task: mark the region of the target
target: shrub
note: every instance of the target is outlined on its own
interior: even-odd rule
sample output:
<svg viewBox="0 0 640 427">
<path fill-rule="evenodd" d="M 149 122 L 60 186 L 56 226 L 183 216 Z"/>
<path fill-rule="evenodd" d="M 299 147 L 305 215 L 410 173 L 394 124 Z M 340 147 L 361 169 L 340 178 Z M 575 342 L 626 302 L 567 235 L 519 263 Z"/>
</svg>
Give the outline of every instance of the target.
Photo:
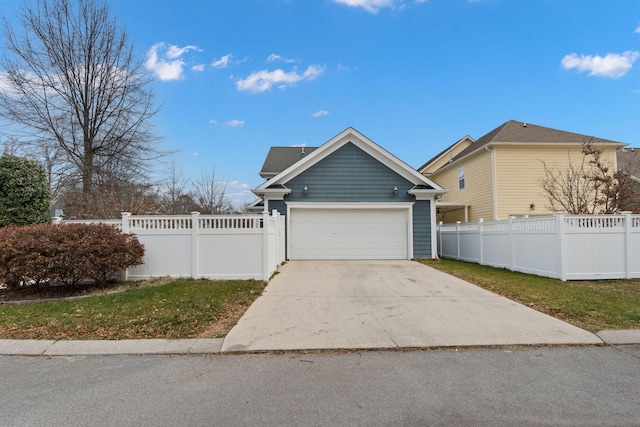
<svg viewBox="0 0 640 427">
<path fill-rule="evenodd" d="M 50 193 L 45 172 L 41 165 L 36 161 L 7 154 L 3 154 L 0 158 L 0 227 L 11 225 L 23 225 L 49 222 Z"/>
<path fill-rule="evenodd" d="M 20 227 L 7 227 L 0 229 L 0 282 L 4 283 L 10 288 L 17 289 L 21 284 L 30 283 L 36 286 L 51 282 L 60 282 L 70 286 L 86 279 L 91 279 L 97 283 L 102 283 L 110 279 L 116 272 L 143 263 L 144 248 L 134 235 L 123 233 L 113 226 L 102 224 L 40 224 Z"/>
</svg>

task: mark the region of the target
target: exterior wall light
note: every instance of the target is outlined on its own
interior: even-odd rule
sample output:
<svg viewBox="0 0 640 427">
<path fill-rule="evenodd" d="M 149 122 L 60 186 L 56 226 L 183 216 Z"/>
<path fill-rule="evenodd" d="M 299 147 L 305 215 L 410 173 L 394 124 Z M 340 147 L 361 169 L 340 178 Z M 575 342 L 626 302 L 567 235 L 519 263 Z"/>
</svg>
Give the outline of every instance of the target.
<svg viewBox="0 0 640 427">
<path fill-rule="evenodd" d="M 398 194 L 398 190 L 397 186 L 394 186 L 393 193 L 394 196 L 397 196 Z"/>
<path fill-rule="evenodd" d="M 303 191 L 303 193 L 305 196 L 309 194 L 308 193 L 309 191 L 307 186 L 305 184 Z"/>
</svg>

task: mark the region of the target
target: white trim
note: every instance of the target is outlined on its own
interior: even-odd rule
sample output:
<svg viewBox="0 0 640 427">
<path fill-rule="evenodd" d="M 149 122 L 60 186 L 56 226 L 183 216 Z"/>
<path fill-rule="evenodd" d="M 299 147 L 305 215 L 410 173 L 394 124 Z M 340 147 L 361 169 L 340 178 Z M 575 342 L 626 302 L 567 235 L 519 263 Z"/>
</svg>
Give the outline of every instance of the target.
<svg viewBox="0 0 640 427">
<path fill-rule="evenodd" d="M 408 259 L 413 259 L 413 208 L 414 202 L 393 202 L 391 203 L 385 202 L 319 202 L 284 202 L 287 206 L 287 213 L 286 217 L 287 225 L 287 240 L 286 244 L 288 257 L 292 255 L 291 228 L 291 209 L 329 209 L 333 210 L 342 209 L 359 209 L 363 210 L 374 209 L 388 209 L 393 210 L 406 209 L 407 213 L 407 253 Z M 432 238 L 436 229 L 435 227 L 434 216 L 432 216 Z"/>
<path fill-rule="evenodd" d="M 407 209 L 416 202 L 284 202 L 289 207 L 297 209 L 400 209 L 402 208 Z"/>
<path fill-rule="evenodd" d="M 267 198 L 275 200 L 283 200 L 285 195 L 290 194 L 292 190 L 288 188 L 261 188 L 252 190 L 253 193 L 262 198 Z"/>
<path fill-rule="evenodd" d="M 416 200 L 434 200 L 435 196 L 447 193 L 448 190 L 443 191 L 445 192 L 435 190 L 427 189 L 415 189 L 413 188 L 408 191 L 408 194 L 414 196 Z"/>
</svg>

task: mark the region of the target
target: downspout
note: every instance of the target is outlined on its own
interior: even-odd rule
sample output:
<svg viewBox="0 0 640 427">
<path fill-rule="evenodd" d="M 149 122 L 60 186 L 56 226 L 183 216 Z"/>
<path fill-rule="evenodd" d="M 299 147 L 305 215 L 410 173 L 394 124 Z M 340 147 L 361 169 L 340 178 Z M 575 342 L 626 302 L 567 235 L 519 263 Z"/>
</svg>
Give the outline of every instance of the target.
<svg viewBox="0 0 640 427">
<path fill-rule="evenodd" d="M 493 215 L 494 221 L 499 219 L 498 216 L 498 203 L 497 196 L 498 198 L 497 186 L 496 167 L 495 150 L 491 149 L 488 145 L 484 147 L 487 151 L 491 152 L 491 169 L 492 191 L 492 201 Z"/>
</svg>

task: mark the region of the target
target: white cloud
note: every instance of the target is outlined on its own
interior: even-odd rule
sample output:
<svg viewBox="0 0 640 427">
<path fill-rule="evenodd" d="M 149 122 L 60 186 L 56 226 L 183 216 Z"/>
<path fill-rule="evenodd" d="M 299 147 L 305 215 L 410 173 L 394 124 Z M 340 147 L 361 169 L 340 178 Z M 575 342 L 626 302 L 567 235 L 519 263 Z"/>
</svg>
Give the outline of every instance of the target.
<svg viewBox="0 0 640 427">
<path fill-rule="evenodd" d="M 219 182 L 220 187 L 225 189 L 225 199 L 237 208 L 241 208 L 245 203 L 250 203 L 256 199 L 255 195 L 250 191 L 251 186 L 246 183 L 242 183 L 236 180 L 234 181 L 223 181 Z"/>
<path fill-rule="evenodd" d="M 145 63 L 145 68 L 153 73 L 161 80 L 165 81 L 180 80 L 184 78 L 184 67 L 185 63 L 181 56 L 191 50 L 200 50 L 195 46 L 189 45 L 182 48 L 174 45 L 167 46 L 165 43 L 161 42 L 153 45 L 146 53 L 147 59 Z"/>
<path fill-rule="evenodd" d="M 280 61 L 287 63 L 291 63 L 296 62 L 294 59 L 290 59 L 276 54 L 271 54 L 267 57 L 267 61 L 269 62 Z"/>
<path fill-rule="evenodd" d="M 325 110 L 320 110 L 314 113 L 313 112 L 313 117 L 320 117 L 325 116 L 329 114 L 329 112 Z"/>
<path fill-rule="evenodd" d="M 232 120 L 230 120 L 225 122 L 224 124 L 227 126 L 232 127 L 242 127 L 245 123 L 245 121 L 236 119 Z"/>
<path fill-rule="evenodd" d="M 575 69 L 580 72 L 588 72 L 589 76 L 617 78 L 621 77 L 631 70 L 633 64 L 640 56 L 640 52 L 636 51 L 628 51 L 621 54 L 609 53 L 603 57 L 598 55 L 579 55 L 572 53 L 563 57 L 560 63 L 564 69 Z"/>
<path fill-rule="evenodd" d="M 219 59 L 215 59 L 213 63 L 210 65 L 214 68 L 224 68 L 228 67 L 230 59 L 231 59 L 233 55 L 232 54 L 228 54 L 226 55 L 225 55 Z"/>
<path fill-rule="evenodd" d="M 288 72 L 278 69 L 272 71 L 264 70 L 252 73 L 247 78 L 238 80 L 236 84 L 237 89 L 241 91 L 262 92 L 269 90 L 275 85 L 281 89 L 291 86 L 298 82 L 306 80 L 312 80 L 323 74 L 325 68 L 315 65 L 311 65 L 301 74 L 295 70 Z"/>
<path fill-rule="evenodd" d="M 226 121 L 221 123 L 214 119 L 211 119 L 207 122 L 212 125 L 216 125 L 220 124 L 224 126 L 233 127 L 243 127 L 246 122 L 243 120 L 235 119 Z"/>
<path fill-rule="evenodd" d="M 238 189 L 250 189 L 250 185 L 246 183 L 242 183 L 236 180 L 232 181 L 226 182 L 227 188 Z"/>
<path fill-rule="evenodd" d="M 204 71 L 205 65 L 206 64 L 199 64 L 191 67 L 191 70 L 195 72 L 200 72 Z"/>
<path fill-rule="evenodd" d="M 343 4 L 352 7 L 360 7 L 371 13 L 378 13 L 379 9 L 390 7 L 394 7 L 394 0 L 332 0 L 336 3 Z"/>
<path fill-rule="evenodd" d="M 182 48 L 179 47 L 174 45 L 170 45 L 167 50 L 166 57 L 170 59 L 173 59 L 181 57 L 182 55 L 191 50 L 201 51 L 202 50 L 197 47 L 198 46 L 188 45 Z"/>
<path fill-rule="evenodd" d="M 634 33 L 640 33 L 640 24 L 634 31 Z"/>
<path fill-rule="evenodd" d="M 295 144 L 289 146 L 291 147 L 305 147 L 307 146 L 306 143 L 302 143 L 300 144 Z"/>
</svg>

